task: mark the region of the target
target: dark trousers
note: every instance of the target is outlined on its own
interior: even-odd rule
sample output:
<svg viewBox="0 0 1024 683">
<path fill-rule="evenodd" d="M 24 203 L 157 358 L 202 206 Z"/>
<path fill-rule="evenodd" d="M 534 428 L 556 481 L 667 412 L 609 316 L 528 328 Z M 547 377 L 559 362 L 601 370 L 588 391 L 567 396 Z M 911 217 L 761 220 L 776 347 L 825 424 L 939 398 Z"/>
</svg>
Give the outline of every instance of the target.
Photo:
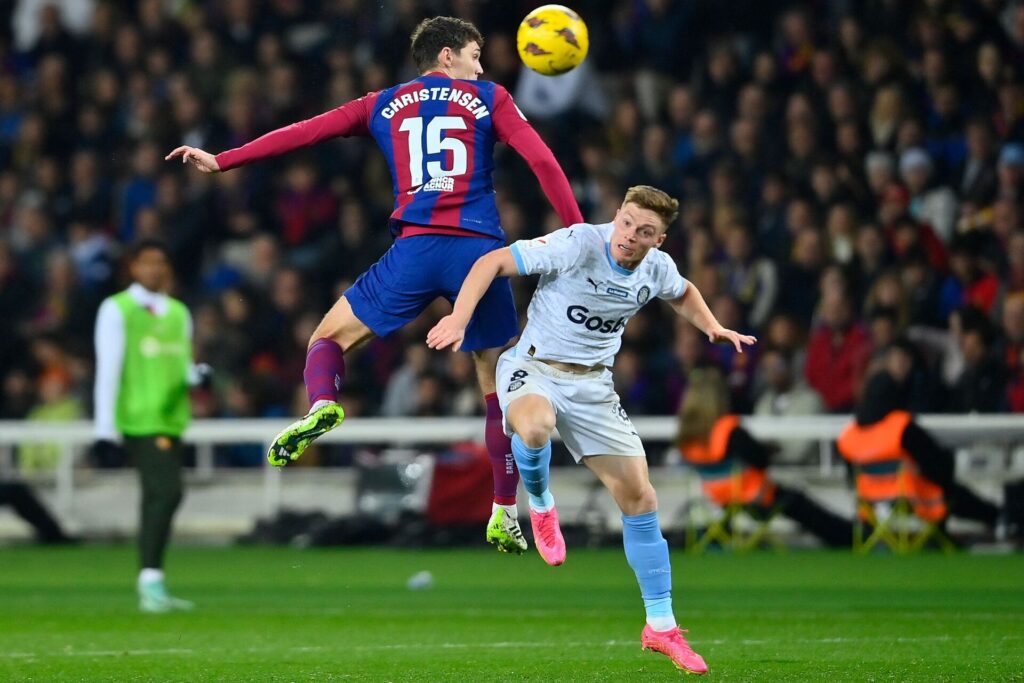
<svg viewBox="0 0 1024 683">
<path fill-rule="evenodd" d="M 914 422 L 910 422 L 903 433 L 901 444 L 917 465 L 920 472 L 926 479 L 940 486 L 943 490 L 950 515 L 978 521 L 990 527 L 996 524 L 999 514 L 999 508 L 990 502 L 986 501 L 969 489 L 954 480 L 955 460 L 953 452 L 939 444 L 930 434 Z"/>
<path fill-rule="evenodd" d="M 14 511 L 34 528 L 38 540 L 42 543 L 58 543 L 65 542 L 69 539 L 63 532 L 57 522 L 40 502 L 30 487 L 22 482 L 0 482 L 0 505 L 10 505 Z"/>
<path fill-rule="evenodd" d="M 853 530 L 852 523 L 823 507 L 802 492 L 780 485 L 776 485 L 775 505 L 782 514 L 795 522 L 805 530 L 815 536 L 827 547 L 849 547 L 852 542 Z M 748 510 L 753 517 L 763 519 L 769 516 L 773 508 L 760 506 L 748 506 Z"/>
<path fill-rule="evenodd" d="M 173 517 L 183 497 L 183 447 L 179 438 L 165 436 L 137 436 L 124 438 L 124 446 L 130 458 L 139 471 L 141 487 L 141 503 L 138 548 L 141 568 L 162 568 L 165 551 L 169 538 Z"/>
</svg>

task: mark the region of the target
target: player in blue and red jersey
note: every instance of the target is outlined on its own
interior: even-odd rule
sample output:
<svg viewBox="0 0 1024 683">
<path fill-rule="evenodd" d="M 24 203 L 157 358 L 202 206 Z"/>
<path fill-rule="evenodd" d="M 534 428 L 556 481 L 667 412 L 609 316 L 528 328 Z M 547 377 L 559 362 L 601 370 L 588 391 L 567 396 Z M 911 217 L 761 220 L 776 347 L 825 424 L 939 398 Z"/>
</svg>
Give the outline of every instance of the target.
<svg viewBox="0 0 1024 683">
<path fill-rule="evenodd" d="M 311 411 L 276 436 L 267 457 L 278 467 L 296 459 L 312 441 L 341 423 L 345 415 L 336 398 L 345 375 L 344 355 L 374 337 L 387 335 L 411 321 L 439 296 L 454 302 L 464 279 L 479 256 L 505 246 L 492 183 L 494 142 L 501 141 L 515 149 L 528 163 L 565 226 L 584 221 L 566 178 L 552 153 L 517 108 L 505 87 L 478 79 L 483 38 L 473 24 L 450 16 L 425 20 L 412 32 L 412 54 L 421 77 L 365 96 L 326 113 L 271 132 L 243 146 L 214 155 L 191 146 L 178 147 L 165 158 L 178 158 L 207 173 L 227 170 L 338 136 L 373 136 L 385 155 L 392 175 L 396 203 L 389 223 L 395 243 L 332 307 L 313 334 L 308 349 L 304 375 Z M 517 521 L 515 499 L 518 477 L 495 392 L 495 367 L 498 353 L 518 332 L 518 320 L 509 281 L 501 278 L 488 289 L 466 331 L 462 349 L 473 353 L 478 379 L 487 407 L 486 439 L 495 481 L 495 499 L 486 539 L 504 551 L 521 552 L 527 548 Z"/>
</svg>

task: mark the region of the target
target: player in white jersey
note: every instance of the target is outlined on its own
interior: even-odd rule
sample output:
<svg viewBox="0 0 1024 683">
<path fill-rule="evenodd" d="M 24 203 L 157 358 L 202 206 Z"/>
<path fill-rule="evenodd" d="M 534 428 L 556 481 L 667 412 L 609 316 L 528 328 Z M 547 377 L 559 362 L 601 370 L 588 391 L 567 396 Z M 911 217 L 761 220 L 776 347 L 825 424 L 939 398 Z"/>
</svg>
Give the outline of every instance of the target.
<svg viewBox="0 0 1024 683">
<path fill-rule="evenodd" d="M 601 225 L 577 224 L 537 239 L 517 242 L 479 258 L 465 280 L 450 316 L 444 317 L 427 335 L 429 347 L 458 349 L 474 309 L 495 276 L 541 274 L 540 282 L 528 308 L 528 322 L 517 345 L 501 355 L 497 370 L 499 400 L 505 416 L 506 430 L 512 434 L 513 453 L 530 500 L 530 511 L 536 546 L 545 561 L 555 567 L 565 561 L 565 547 L 552 494 L 549 489 L 550 435 L 556 427 L 574 458 L 589 467 L 609 490 L 622 511 L 624 550 L 639 582 L 648 618 L 640 640 L 643 647 L 667 654 L 678 667 L 692 673 L 707 673 L 707 665 L 689 646 L 675 620 L 671 604 L 671 572 L 668 549 L 658 522 L 656 493 L 649 480 L 643 445 L 613 388 L 611 369 L 627 320 L 652 298 L 663 299 L 712 341 L 732 343 L 738 351 L 757 340 L 720 326 L 697 289 L 682 277 L 670 256 L 658 250 L 678 212 L 678 202 L 653 186 L 630 187 L 612 223 Z"/>
</svg>

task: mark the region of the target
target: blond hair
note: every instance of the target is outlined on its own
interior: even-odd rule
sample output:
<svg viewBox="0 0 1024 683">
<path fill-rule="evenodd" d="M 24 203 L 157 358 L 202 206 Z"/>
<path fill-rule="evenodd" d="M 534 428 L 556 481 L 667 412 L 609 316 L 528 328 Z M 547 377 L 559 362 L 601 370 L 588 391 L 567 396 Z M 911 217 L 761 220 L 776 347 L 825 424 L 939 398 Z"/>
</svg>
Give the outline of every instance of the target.
<svg viewBox="0 0 1024 683">
<path fill-rule="evenodd" d="M 677 445 L 706 442 L 716 421 L 730 410 L 727 386 L 720 373 L 715 368 L 699 368 L 691 371 L 686 391 L 678 413 L 678 423 L 676 439 Z"/>
<path fill-rule="evenodd" d="M 640 208 L 650 210 L 659 216 L 662 220 L 666 229 L 678 217 L 679 202 L 660 189 L 646 185 L 639 185 L 628 188 L 623 203 L 632 203 Z"/>
</svg>

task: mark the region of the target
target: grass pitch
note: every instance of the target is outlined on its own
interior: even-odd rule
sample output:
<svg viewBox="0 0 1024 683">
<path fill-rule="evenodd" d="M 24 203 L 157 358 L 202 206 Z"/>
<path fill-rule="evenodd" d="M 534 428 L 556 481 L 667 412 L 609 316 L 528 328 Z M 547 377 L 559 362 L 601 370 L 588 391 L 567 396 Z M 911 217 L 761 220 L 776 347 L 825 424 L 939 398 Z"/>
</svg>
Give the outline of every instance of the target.
<svg viewBox="0 0 1024 683">
<path fill-rule="evenodd" d="M 488 549 L 417 552 L 376 549 L 299 550 L 268 548 L 172 548 L 168 561 L 169 585 L 176 594 L 199 603 L 196 612 L 146 616 L 135 611 L 133 548 L 88 546 L 79 548 L 0 548 L 0 680 L 29 681 L 577 681 L 670 681 L 682 677 L 664 656 L 639 651 L 639 635 L 644 619 L 636 582 L 620 551 L 570 548 L 566 565 L 549 569 L 533 551 L 521 557 L 500 555 Z M 854 556 L 843 553 L 794 552 L 787 554 L 673 556 L 676 612 L 711 669 L 711 681 L 793 680 L 864 681 L 1024 680 L 1024 556 Z M 405 581 L 420 570 L 431 570 L 435 584 L 428 590 L 408 591 Z"/>
</svg>

